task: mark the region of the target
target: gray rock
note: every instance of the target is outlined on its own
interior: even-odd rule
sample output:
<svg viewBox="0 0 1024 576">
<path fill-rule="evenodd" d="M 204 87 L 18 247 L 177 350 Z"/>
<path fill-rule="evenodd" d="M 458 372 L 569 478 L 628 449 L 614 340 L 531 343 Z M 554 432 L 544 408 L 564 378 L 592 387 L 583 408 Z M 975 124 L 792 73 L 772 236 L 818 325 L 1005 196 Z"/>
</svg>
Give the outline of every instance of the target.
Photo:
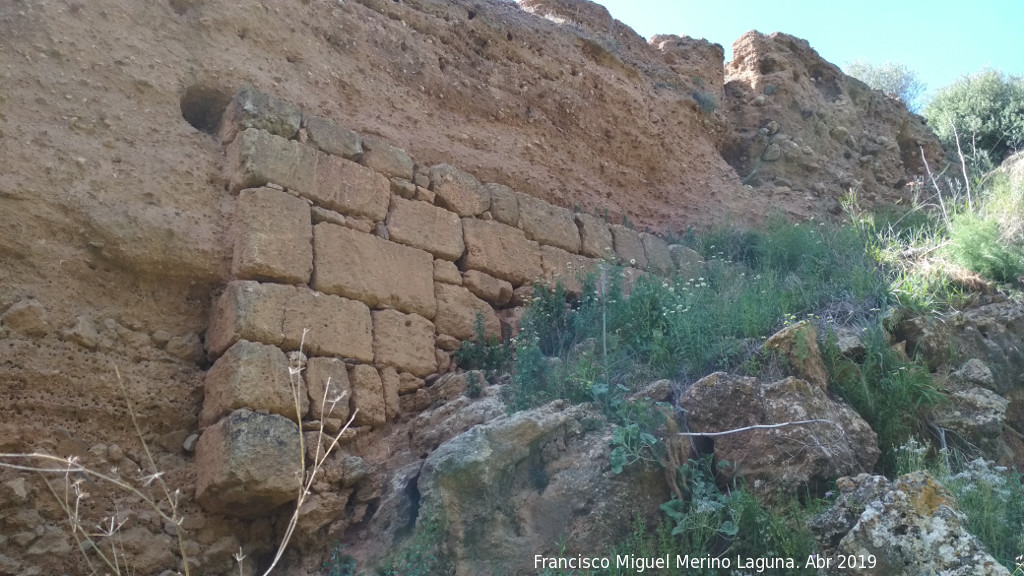
<svg viewBox="0 0 1024 576">
<path fill-rule="evenodd" d="M 261 129 L 276 135 L 290 139 L 298 133 L 302 117 L 300 108 L 296 105 L 260 91 L 251 86 L 245 86 L 235 96 L 225 111 L 219 132 L 221 142 L 226 144 L 234 140 L 238 133 L 250 128 Z"/>
<path fill-rule="evenodd" d="M 837 483 L 840 494 L 832 508 L 812 519 L 809 525 L 822 547 L 822 556 L 834 558 L 839 555 L 873 555 L 878 563 L 870 570 L 851 570 L 848 574 L 898 574 L 910 576 L 973 576 L 977 575 L 1009 576 L 1009 571 L 988 554 L 977 539 L 966 530 L 966 518 L 956 510 L 956 499 L 926 472 L 914 472 L 891 482 L 884 477 L 861 474 L 854 478 L 841 478 Z"/>
<path fill-rule="evenodd" d="M 389 176 L 412 181 L 414 177 L 414 162 L 406 151 L 375 138 L 367 137 L 362 141 L 364 152 L 358 161 L 363 165 Z"/>
<path fill-rule="evenodd" d="M 318 116 L 307 116 L 304 123 L 309 142 L 325 153 L 336 155 L 351 160 L 356 160 L 363 152 L 362 140 L 358 134 L 353 131 L 340 127 L 332 121 Z"/>
</svg>

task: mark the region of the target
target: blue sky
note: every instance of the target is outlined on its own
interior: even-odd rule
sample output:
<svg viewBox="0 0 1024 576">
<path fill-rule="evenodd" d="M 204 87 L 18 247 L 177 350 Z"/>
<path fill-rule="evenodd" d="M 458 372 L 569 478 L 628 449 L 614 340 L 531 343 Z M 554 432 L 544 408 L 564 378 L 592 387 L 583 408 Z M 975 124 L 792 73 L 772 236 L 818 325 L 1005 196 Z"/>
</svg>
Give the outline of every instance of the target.
<svg viewBox="0 0 1024 576">
<path fill-rule="evenodd" d="M 876 64 L 891 61 L 907 65 L 927 84 L 928 94 L 988 65 L 1009 74 L 1024 75 L 1024 0 L 886 0 L 866 0 L 839 2 L 822 0 L 596 0 L 611 12 L 612 16 L 628 25 L 645 38 L 661 33 L 704 38 L 725 46 L 727 62 L 731 57 L 731 43 L 751 28 L 766 33 L 780 31 L 804 38 L 827 60 L 841 66 L 857 58 Z"/>
</svg>

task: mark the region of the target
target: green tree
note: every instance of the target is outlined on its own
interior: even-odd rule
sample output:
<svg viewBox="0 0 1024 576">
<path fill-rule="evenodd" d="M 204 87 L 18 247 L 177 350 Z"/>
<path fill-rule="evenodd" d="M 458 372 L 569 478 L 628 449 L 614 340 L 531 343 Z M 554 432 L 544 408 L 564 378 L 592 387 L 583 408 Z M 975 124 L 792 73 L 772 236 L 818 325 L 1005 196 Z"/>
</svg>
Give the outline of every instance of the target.
<svg viewBox="0 0 1024 576">
<path fill-rule="evenodd" d="M 920 112 L 920 107 L 919 99 L 927 86 L 919 80 L 916 73 L 904 65 L 891 62 L 886 62 L 880 65 L 875 65 L 859 59 L 848 63 L 845 67 L 845 73 L 862 81 L 872 88 L 882 91 L 888 95 L 900 99 L 911 111 Z"/>
<path fill-rule="evenodd" d="M 985 155 L 990 155 L 992 160 L 998 163 L 1014 151 L 1024 147 L 1024 78 L 1017 76 L 1007 76 L 996 70 L 987 69 L 962 78 L 953 84 L 940 90 L 925 108 L 923 114 L 948 151 L 955 153 L 957 146 L 957 135 L 965 155 L 973 155 L 975 161 L 983 161 Z"/>
</svg>

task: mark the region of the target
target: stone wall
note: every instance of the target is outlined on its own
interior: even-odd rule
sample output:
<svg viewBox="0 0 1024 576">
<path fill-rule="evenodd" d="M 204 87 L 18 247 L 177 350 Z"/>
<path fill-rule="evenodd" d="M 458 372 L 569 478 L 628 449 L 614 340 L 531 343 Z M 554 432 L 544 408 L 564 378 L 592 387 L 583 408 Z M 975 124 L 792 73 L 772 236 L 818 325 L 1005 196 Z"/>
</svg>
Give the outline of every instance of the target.
<svg viewBox="0 0 1024 576">
<path fill-rule="evenodd" d="M 572 294 L 582 291 L 580 277 L 607 262 L 624 265 L 627 282 L 647 272 L 666 275 L 695 266 L 693 254 L 654 235 L 550 204 L 496 183 L 482 183 L 469 173 L 448 164 L 422 167 L 403 150 L 368 136 L 364 137 L 318 116 L 304 116 L 297 106 L 245 87 L 227 108 L 219 135 L 226 148 L 226 182 L 237 198 L 232 224 L 234 247 L 230 280 L 214 305 L 206 338 L 206 351 L 213 365 L 206 377 L 202 424 L 208 428 L 197 447 L 199 500 L 225 514 L 236 508 L 248 516 L 281 504 L 272 488 L 239 490 L 235 485 L 244 471 L 230 471 L 232 450 L 252 450 L 230 442 L 247 435 L 230 429 L 251 422 L 270 430 L 278 419 L 296 419 L 296 407 L 289 390 L 289 367 L 304 368 L 310 397 L 301 399 L 299 411 L 312 429 L 321 418 L 328 430 L 338 430 L 353 410 L 355 428 L 381 427 L 400 414 L 425 408 L 423 388 L 455 366 L 452 356 L 460 341 L 473 338 L 479 314 L 489 335 L 509 335 L 534 283 L 561 284 Z M 341 400 L 332 413 L 322 413 L 326 377 L 332 381 L 327 397 Z M 277 456 L 286 462 L 288 447 L 281 445 Z"/>
</svg>

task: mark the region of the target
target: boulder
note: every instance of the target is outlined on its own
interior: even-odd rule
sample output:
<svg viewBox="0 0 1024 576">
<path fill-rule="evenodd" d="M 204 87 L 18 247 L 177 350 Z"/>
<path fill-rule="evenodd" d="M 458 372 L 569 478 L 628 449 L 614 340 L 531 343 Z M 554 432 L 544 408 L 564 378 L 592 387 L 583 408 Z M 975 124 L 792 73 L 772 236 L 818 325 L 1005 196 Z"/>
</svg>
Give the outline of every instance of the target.
<svg viewBox="0 0 1024 576">
<path fill-rule="evenodd" d="M 839 556 L 874 557 L 876 564 L 870 568 L 850 570 L 848 574 L 901 574 L 911 576 L 947 575 L 952 576 L 1009 576 L 1009 571 L 988 554 L 975 536 L 968 532 L 966 519 L 957 509 L 956 499 L 927 472 L 915 472 L 891 481 L 882 476 L 862 475 L 837 480 L 839 495 L 831 509 L 813 518 L 808 524 L 822 547 L 822 556 L 834 558 Z"/>
<path fill-rule="evenodd" d="M 852 408 L 830 398 L 822 388 L 792 377 L 772 382 L 718 372 L 695 382 L 682 393 L 678 403 L 686 412 L 686 424 L 690 433 L 721 432 L 756 425 L 770 425 L 809 420 L 826 421 L 766 429 L 755 429 L 719 436 L 705 436 L 712 444 L 717 459 L 730 462 L 731 466 L 719 471 L 730 479 L 744 477 L 754 491 L 764 495 L 793 494 L 808 488 L 813 492 L 823 492 L 828 481 L 839 477 L 871 470 L 880 456 L 876 434 Z"/>
<path fill-rule="evenodd" d="M 240 408 L 205 430 L 196 445 L 196 500 L 208 511 L 248 519 L 260 517 L 296 498 L 298 493 L 301 454 L 297 425 L 282 416 L 259 413 Z"/>
<path fill-rule="evenodd" d="M 785 358 L 789 368 L 794 375 L 818 387 L 823 391 L 827 390 L 828 378 L 828 373 L 821 356 L 817 341 L 817 325 L 805 320 L 784 328 L 768 338 L 763 345 L 763 349 L 773 352 Z"/>
<path fill-rule="evenodd" d="M 954 357 L 978 359 L 988 367 L 992 374 L 991 390 L 999 394 L 1004 394 L 1016 387 L 1024 386 L 1024 302 L 1008 300 L 961 311 L 956 311 L 942 318 L 915 317 L 900 322 L 895 331 L 896 340 L 906 340 L 908 354 L 919 355 L 935 370 L 948 365 Z"/>
<path fill-rule="evenodd" d="M 457 575 L 534 573 L 534 555 L 570 557 L 590 551 L 609 549 L 628 534 L 635 518 L 640 515 L 651 527 L 659 521 L 658 506 L 670 497 L 662 470 L 655 466 L 631 466 L 618 476 L 610 472 L 608 439 L 611 433 L 600 414 L 589 407 L 557 401 L 543 407 L 498 418 L 472 428 L 442 444 L 424 462 L 417 486 L 420 505 L 418 525 L 443 516 L 441 540 L 446 544 L 446 558 Z"/>
</svg>

